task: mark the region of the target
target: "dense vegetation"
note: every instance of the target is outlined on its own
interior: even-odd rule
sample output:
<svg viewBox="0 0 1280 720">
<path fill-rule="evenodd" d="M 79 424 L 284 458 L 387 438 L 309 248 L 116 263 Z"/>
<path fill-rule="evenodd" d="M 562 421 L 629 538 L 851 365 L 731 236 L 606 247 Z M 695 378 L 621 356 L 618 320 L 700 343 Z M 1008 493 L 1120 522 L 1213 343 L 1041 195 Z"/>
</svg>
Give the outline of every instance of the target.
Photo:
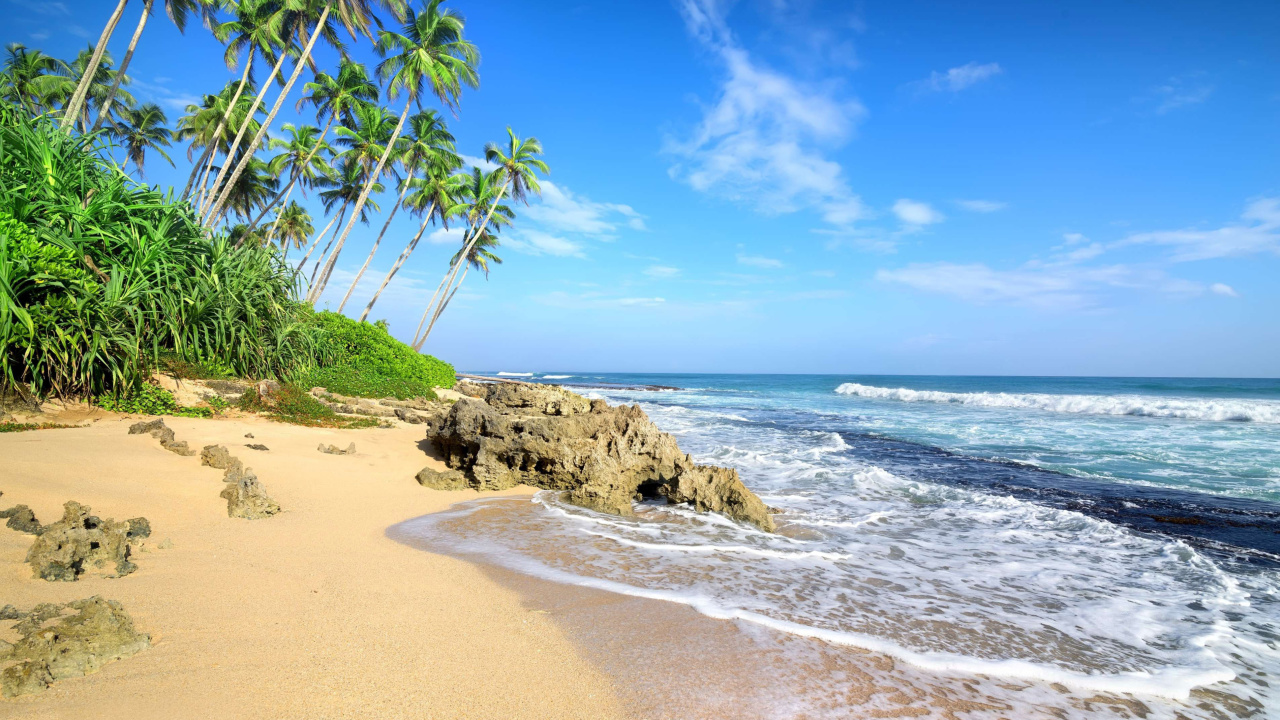
<svg viewBox="0 0 1280 720">
<path fill-rule="evenodd" d="M 358 322 L 337 313 L 323 312 L 313 316 L 312 323 L 319 331 L 322 359 L 318 368 L 299 378 L 299 384 L 325 387 L 333 392 L 364 397 L 406 397 L 426 396 L 432 387 L 452 388 L 455 382 L 455 371 L 451 365 L 431 356 L 419 354 L 403 343 L 391 337 L 383 325 Z"/>
</svg>

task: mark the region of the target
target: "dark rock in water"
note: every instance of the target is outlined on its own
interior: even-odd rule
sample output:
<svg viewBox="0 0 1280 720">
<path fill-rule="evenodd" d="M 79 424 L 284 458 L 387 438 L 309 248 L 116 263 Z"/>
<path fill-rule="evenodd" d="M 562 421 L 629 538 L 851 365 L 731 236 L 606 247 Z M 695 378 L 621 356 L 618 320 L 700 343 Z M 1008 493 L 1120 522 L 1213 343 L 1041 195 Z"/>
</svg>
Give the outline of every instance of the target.
<svg viewBox="0 0 1280 720">
<path fill-rule="evenodd" d="M 131 619 L 119 603 L 96 596 L 62 605 L 41 605 L 29 613 L 13 628 L 23 635 L 12 645 L 0 651 L 0 663 L 8 664 L 0 674 L 0 690 L 6 698 L 42 692 L 55 681 L 92 674 L 110 662 L 131 656 L 150 647 L 150 636 L 136 630 Z M 68 610 L 76 612 L 71 615 L 64 614 Z"/>
<path fill-rule="evenodd" d="M 443 471 L 438 471 L 431 468 L 425 468 L 416 475 L 417 481 L 424 487 L 440 490 L 461 490 L 470 487 L 467 477 L 461 471 L 450 469 Z"/>
<path fill-rule="evenodd" d="M 268 451 L 269 449 L 268 447 L 262 444 L 251 443 L 244 446 L 259 451 Z"/>
<path fill-rule="evenodd" d="M 133 424 L 129 429 L 129 434 L 149 434 L 158 439 L 162 447 L 170 451 L 183 456 L 192 456 L 196 453 L 190 449 L 185 441 L 176 441 L 173 430 L 167 427 L 163 419 L 157 419 L 150 421 L 144 421 Z"/>
<path fill-rule="evenodd" d="M 249 519 L 261 519 L 280 513 L 281 507 L 268 496 L 251 470 L 238 468 L 228 469 L 224 477 L 227 482 L 220 496 L 228 501 L 228 516 Z"/>
<path fill-rule="evenodd" d="M 503 490 L 521 483 L 564 492 L 570 502 L 608 513 L 631 516 L 635 497 L 666 497 L 670 502 L 691 503 L 700 510 L 712 510 L 772 532 L 775 528 L 763 502 L 742 484 L 736 470 L 698 465 L 679 449 L 674 437 L 660 431 L 638 406 L 609 407 L 555 386 L 499 384 L 487 386 L 486 401 L 464 398 L 453 405 L 448 414 L 430 423 L 427 435 L 443 456 L 448 466 L 465 474 L 466 486 L 484 490 Z"/>
<path fill-rule="evenodd" d="M 346 449 L 340 448 L 338 446 L 330 444 L 328 445 L 321 443 L 318 447 L 318 451 L 326 454 L 343 455 L 354 454 L 356 451 L 355 443 L 353 441 Z"/>
<path fill-rule="evenodd" d="M 37 577 L 50 581 L 74 581 L 86 571 L 96 571 L 108 577 L 120 577 L 134 571 L 137 566 L 129 560 L 131 554 L 130 531 L 135 528 L 141 529 L 146 519 L 137 518 L 128 522 L 107 521 L 90 514 L 91 508 L 70 500 L 64 506 L 64 515 L 62 519 L 45 527 L 28 552 L 26 562 L 30 563 Z"/>
<path fill-rule="evenodd" d="M 225 470 L 239 469 L 243 467 L 241 461 L 231 455 L 229 451 L 225 446 L 215 445 L 208 445 L 203 448 L 200 455 L 202 465 Z"/>
<path fill-rule="evenodd" d="M 42 531 L 42 526 L 37 520 L 32 510 L 27 505 L 18 505 L 0 512 L 0 518 L 8 518 L 6 527 L 23 533 L 39 535 Z"/>
</svg>

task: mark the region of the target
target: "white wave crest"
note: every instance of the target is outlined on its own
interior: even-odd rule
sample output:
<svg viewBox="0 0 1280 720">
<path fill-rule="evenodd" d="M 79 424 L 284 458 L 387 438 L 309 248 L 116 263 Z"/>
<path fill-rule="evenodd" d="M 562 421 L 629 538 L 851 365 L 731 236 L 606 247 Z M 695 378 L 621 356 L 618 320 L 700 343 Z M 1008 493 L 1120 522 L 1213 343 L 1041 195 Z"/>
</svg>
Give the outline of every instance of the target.
<svg viewBox="0 0 1280 720">
<path fill-rule="evenodd" d="M 543 375 L 541 379 L 566 379 L 574 377 L 573 375 Z"/>
<path fill-rule="evenodd" d="M 996 393 L 990 392 L 962 393 L 869 386 L 856 383 L 843 383 L 834 390 L 839 394 L 896 401 L 953 404 L 994 408 L 1028 409 L 1067 413 L 1185 419 L 1191 420 L 1280 423 L 1280 402 L 1248 399 L 1203 399 L 1134 395 L 1065 395 L 1033 393 Z"/>
<path fill-rule="evenodd" d="M 528 372 L 513 372 L 501 371 L 497 373 L 497 376 L 512 377 L 532 377 L 534 373 Z"/>
</svg>

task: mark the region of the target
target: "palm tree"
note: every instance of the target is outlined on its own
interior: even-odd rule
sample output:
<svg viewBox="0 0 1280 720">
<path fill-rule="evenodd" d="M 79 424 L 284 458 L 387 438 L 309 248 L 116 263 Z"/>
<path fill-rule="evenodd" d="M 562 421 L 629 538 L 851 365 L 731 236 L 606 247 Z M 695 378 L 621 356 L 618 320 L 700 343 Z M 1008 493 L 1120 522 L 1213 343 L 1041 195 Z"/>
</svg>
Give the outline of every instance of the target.
<svg viewBox="0 0 1280 720">
<path fill-rule="evenodd" d="M 96 77 L 98 67 L 106 51 L 107 45 L 122 15 L 128 0 L 120 0 L 104 28 L 97 43 L 94 47 L 90 57 L 86 59 L 85 69 L 67 103 L 62 120 L 62 127 L 67 128 L 78 119 L 89 92 L 89 87 Z"/>
<path fill-rule="evenodd" d="M 280 207 L 275 221 L 267 233 L 267 239 L 279 242 L 282 253 L 281 258 L 287 257 L 290 248 L 300 248 L 314 232 L 312 219 L 309 213 L 300 205 L 295 200 Z"/>
<path fill-rule="evenodd" d="M 147 151 L 156 151 L 173 166 L 173 161 L 163 149 L 171 145 L 173 134 L 166 126 L 167 118 L 162 109 L 153 103 L 143 105 L 135 110 L 123 110 L 121 123 L 117 123 L 112 133 L 122 142 L 126 155 L 125 165 L 132 160 L 140 178 L 145 178 L 144 165 Z"/>
<path fill-rule="evenodd" d="M 266 59 L 276 58 L 273 68 L 259 90 L 250 106 L 249 117 L 255 115 L 271 84 L 277 77 L 285 59 L 293 49 L 290 43 L 290 29 L 286 24 L 294 18 L 280 3 L 273 0 L 239 0 L 235 8 L 235 19 L 219 25 L 216 36 L 228 45 L 224 56 L 230 68 L 242 49 L 247 49 L 246 78 L 255 51 Z M 231 144 L 227 157 L 214 181 L 209 200 L 199 210 L 205 217 L 205 225 L 211 227 L 220 213 L 220 205 L 225 204 L 227 195 L 233 183 L 224 181 L 229 170 L 238 163 L 232 161 L 238 151 L 248 126 L 242 125 Z M 257 150 L 257 146 L 251 143 L 248 147 L 250 155 Z"/>
<path fill-rule="evenodd" d="M 195 184 L 196 179 L 211 161 L 220 147 L 229 147 L 230 140 L 224 120 L 233 97 L 237 97 L 238 81 L 231 81 L 217 95 L 204 95 L 200 105 L 192 104 L 187 106 L 185 115 L 178 119 L 176 137 L 180 142 L 188 142 L 187 158 L 190 162 L 197 147 L 204 148 L 200 158 L 194 165 L 181 197 L 186 198 Z M 241 105 L 247 113 L 247 101 Z"/>
<path fill-rule="evenodd" d="M 488 235 L 496 234 L 504 225 L 510 225 L 515 216 L 510 207 L 502 203 L 506 192 L 505 184 L 500 186 L 501 170 L 487 173 L 473 166 L 463 194 L 468 200 L 462 211 L 469 227 L 464 235 L 463 246 L 449 266 L 451 272 L 447 272 L 433 295 L 415 333 L 414 347 L 419 350 L 455 290 L 454 281 L 459 258 L 471 256 L 475 244 Z M 424 324 L 428 329 L 423 332 Z"/>
<path fill-rule="evenodd" d="M 319 193 L 327 214 L 336 206 L 340 207 L 338 223 L 334 228 L 334 233 L 318 259 L 311 275 L 311 282 L 313 286 L 322 262 L 337 238 L 337 234 L 348 211 L 364 191 L 367 185 L 367 175 L 359 163 L 350 157 L 346 157 L 341 161 L 333 178 L 322 181 L 329 189 Z M 379 205 L 373 201 L 367 201 L 365 205 L 352 214 L 352 218 L 368 223 L 368 210 L 379 211 Z M 318 235 L 315 242 L 299 266 L 300 270 L 329 228 L 327 227 Z M 380 182 L 374 182 L 375 192 L 382 192 L 383 186 Z"/>
<path fill-rule="evenodd" d="M 402 32 L 380 31 L 376 50 L 386 58 L 378 66 L 378 76 L 387 83 L 388 99 L 394 99 L 404 92 L 406 100 L 391 140 L 370 177 L 371 184 L 379 178 L 408 117 L 411 105 L 420 100 L 424 84 L 446 107 L 455 108 L 463 84 L 477 88 L 479 54 L 474 45 L 463 38 L 465 22 L 462 16 L 451 10 L 441 10 L 442 0 L 428 0 L 422 12 L 409 11 Z M 318 297 L 357 218 L 352 214 L 328 262 L 320 284 L 313 286 L 310 300 Z M 370 184 L 356 204 L 357 215 L 369 195 Z"/>
<path fill-rule="evenodd" d="M 225 205 L 223 213 L 232 212 L 244 220 L 251 218 L 276 192 L 280 183 L 278 177 L 271 173 L 266 162 L 255 157 L 249 165 L 249 171 L 242 174 L 231 188 L 229 202 Z"/>
<path fill-rule="evenodd" d="M 334 122 L 341 118 L 354 124 L 353 112 L 357 106 L 377 99 L 379 89 L 369 78 L 365 66 L 343 58 L 340 62 L 338 74 L 334 77 L 324 72 L 317 74 L 314 81 L 304 86 L 304 95 L 298 104 L 298 110 L 307 102 L 315 106 L 318 119 L 328 118 L 324 128 L 312 149 L 312 153 L 301 161 L 300 167 L 310 167 L 319 150 L 331 148 L 325 141 Z M 281 194 L 287 198 L 297 180 L 299 175 L 293 175 Z"/>
<path fill-rule="evenodd" d="M 70 69 L 60 60 L 35 49 L 29 50 L 21 43 L 10 43 L 6 48 L 8 56 L 4 66 L 4 84 L 0 91 L 5 98 L 24 107 L 33 115 L 38 115 L 42 110 L 50 110 L 40 90 L 40 78 L 50 75 L 70 74 Z"/>
<path fill-rule="evenodd" d="M 455 139 L 448 131 L 443 121 L 435 111 L 429 110 L 414 115 L 409 121 L 410 130 L 403 144 L 403 149 L 398 158 L 405 170 L 405 177 L 401 183 L 401 191 L 371 249 L 369 254 L 339 306 L 337 312 L 342 312 L 360 280 L 372 261 L 391 223 L 402 204 L 418 169 L 433 163 L 444 164 L 456 161 Z M 444 154 L 452 159 L 437 158 Z"/>
<path fill-rule="evenodd" d="M 487 228 L 495 211 L 501 206 L 498 201 L 507 196 L 527 203 L 527 195 L 540 193 L 536 175 L 549 173 L 548 165 L 539 157 L 543 154 L 541 143 L 534 137 L 520 139 L 509 126 L 506 148 L 495 143 L 486 144 L 485 159 L 498 167 L 492 175 L 502 178 L 502 184 L 483 221 L 471 225 L 470 235 L 472 243 L 476 242 L 483 234 L 475 232 L 476 228 Z M 450 290 L 460 266 L 455 264 L 450 269 L 443 284 L 444 292 L 440 299 L 451 297 Z M 419 337 L 415 335 L 414 349 L 420 351 L 433 325 L 443 308 L 442 302 L 426 332 Z M 463 250 L 463 256 L 470 256 L 470 247 Z M 432 311 L 430 303 L 423 317 Z M 434 295 L 432 303 L 436 302 Z M 420 321 L 419 332 L 422 326 Z"/>
<path fill-rule="evenodd" d="M 312 126 L 304 126 L 298 127 L 286 122 L 282 129 L 288 137 L 284 139 L 273 139 L 268 142 L 271 149 L 284 148 L 284 152 L 272 158 L 268 164 L 272 172 L 278 177 L 282 176 L 287 172 L 289 176 L 287 187 L 279 192 L 250 224 L 250 229 L 255 228 L 266 214 L 280 202 L 287 203 L 289 193 L 300 178 L 304 188 L 313 186 L 315 179 L 329 172 L 329 164 L 317 154 L 322 149 L 327 149 L 328 145 L 318 139 L 319 129 Z"/>
<path fill-rule="evenodd" d="M 473 267 L 484 271 L 487 281 L 490 270 L 489 263 L 502 264 L 503 260 L 490 250 L 500 245 L 496 235 L 486 230 L 480 230 L 478 238 L 472 240 L 456 253 L 451 260 L 451 265 L 458 265 L 462 260 L 464 251 L 469 247 L 462 276 L 454 287 L 443 300 L 427 328 L 424 338 L 429 335 L 436 321 L 461 287 L 469 270 Z"/>
<path fill-rule="evenodd" d="M 161 0 L 169 17 L 181 33 L 185 33 L 185 26 L 188 14 L 197 11 L 202 17 L 206 26 L 212 28 L 216 9 L 219 4 L 218 0 Z M 143 0 L 143 10 L 139 21 L 119 68 L 117 79 L 107 94 L 92 129 L 96 131 L 109 115 L 114 96 L 119 86 L 122 74 L 126 72 L 156 0 Z"/>
<path fill-rule="evenodd" d="M 88 47 L 77 55 L 75 60 L 69 63 L 59 63 L 55 73 L 41 76 L 33 81 L 39 95 L 51 106 L 61 104 L 63 108 L 63 126 L 68 127 L 64 114 L 70 109 L 73 96 L 85 82 L 93 53 L 92 49 Z M 118 73 L 112 69 L 113 65 L 111 53 L 103 53 L 89 82 L 84 97 L 79 105 L 79 117 L 74 119 L 72 123 L 79 122 L 83 130 L 88 128 L 90 108 L 102 104 L 110 87 L 115 83 Z M 123 90 L 117 90 L 117 94 L 128 108 L 134 105 L 134 98 Z M 120 82 L 124 85 L 129 85 L 131 81 L 126 75 Z"/>
</svg>

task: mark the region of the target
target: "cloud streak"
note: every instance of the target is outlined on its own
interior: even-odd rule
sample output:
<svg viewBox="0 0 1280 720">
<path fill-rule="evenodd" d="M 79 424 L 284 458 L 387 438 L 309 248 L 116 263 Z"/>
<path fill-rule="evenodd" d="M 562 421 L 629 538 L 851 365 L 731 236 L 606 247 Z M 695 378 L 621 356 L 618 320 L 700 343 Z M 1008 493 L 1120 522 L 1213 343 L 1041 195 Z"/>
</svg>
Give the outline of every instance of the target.
<svg viewBox="0 0 1280 720">
<path fill-rule="evenodd" d="M 995 62 L 983 64 L 975 62 L 970 62 L 964 65 L 951 68 L 944 72 L 933 71 L 928 78 L 913 83 L 913 87 L 919 92 L 923 93 L 932 92 L 944 92 L 957 93 L 1003 72 L 1001 66 Z"/>
</svg>

